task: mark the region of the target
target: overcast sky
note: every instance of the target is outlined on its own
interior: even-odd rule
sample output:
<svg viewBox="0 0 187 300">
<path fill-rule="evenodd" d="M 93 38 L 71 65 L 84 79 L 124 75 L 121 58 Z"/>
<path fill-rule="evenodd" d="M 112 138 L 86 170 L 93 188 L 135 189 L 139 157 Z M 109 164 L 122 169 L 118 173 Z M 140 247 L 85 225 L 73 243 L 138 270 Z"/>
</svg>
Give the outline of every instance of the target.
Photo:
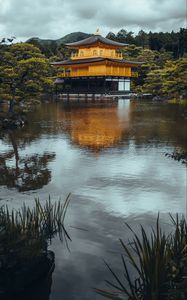
<svg viewBox="0 0 187 300">
<path fill-rule="evenodd" d="M 186 27 L 186 4 L 187 0 L 0 0 L 0 37 L 7 37 L 14 36 L 18 39 L 24 40 L 30 37 L 35 37 L 55 39 L 60 38 L 65 35 L 72 32 L 79 31 L 90 33 L 94 33 L 97 27 L 100 28 L 102 35 L 106 35 L 110 31 L 115 33 L 123 28 L 137 33 L 141 29 L 148 31 L 178 31 L 180 27 Z"/>
</svg>

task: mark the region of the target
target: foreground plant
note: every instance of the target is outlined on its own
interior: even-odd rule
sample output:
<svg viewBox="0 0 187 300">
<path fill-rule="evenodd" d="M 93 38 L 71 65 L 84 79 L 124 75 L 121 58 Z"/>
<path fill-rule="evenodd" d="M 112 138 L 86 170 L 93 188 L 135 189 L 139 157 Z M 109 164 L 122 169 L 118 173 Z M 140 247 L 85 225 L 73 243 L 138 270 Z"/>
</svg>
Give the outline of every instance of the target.
<svg viewBox="0 0 187 300">
<path fill-rule="evenodd" d="M 0 299 L 7 299 L 14 294 L 22 292 L 32 284 L 50 275 L 54 269 L 54 253 L 48 250 L 48 246 L 57 234 L 61 241 L 66 240 L 70 238 L 64 226 L 64 222 L 67 209 L 69 202 L 69 195 L 64 203 L 60 201 L 52 203 L 51 199 L 45 202 L 45 205 L 42 206 L 39 199 L 35 199 L 35 205 L 31 208 L 24 204 L 19 210 L 9 209 L 8 206 L 1 206 L 0 209 Z"/>
<path fill-rule="evenodd" d="M 47 246 L 53 237 L 58 234 L 60 240 L 63 240 L 63 237 L 69 237 L 67 232 L 64 226 L 64 221 L 69 201 L 69 195 L 64 203 L 60 201 L 52 203 L 50 198 L 46 202 L 44 206 L 41 205 L 39 199 L 35 199 L 35 204 L 33 208 L 28 207 L 24 204 L 19 210 L 9 209 L 8 206 L 4 206 L 0 207 L 0 255 L 4 254 L 8 255 L 11 251 L 11 254 L 15 252 L 19 255 L 27 255 L 29 250 L 29 255 L 34 255 L 36 254 L 34 250 L 47 250 Z"/>
<path fill-rule="evenodd" d="M 171 216 L 175 229 L 173 233 L 167 235 L 162 231 L 160 226 L 159 217 L 157 219 L 156 229 L 152 229 L 150 234 L 146 233 L 145 229 L 141 226 L 141 234 L 137 235 L 127 223 L 126 225 L 133 234 L 133 240 L 127 247 L 121 239 L 120 241 L 125 255 L 122 255 L 123 279 L 118 276 L 106 262 L 106 264 L 115 279 L 115 283 L 106 281 L 112 288 L 115 288 L 115 292 L 111 292 L 106 290 L 95 289 L 101 295 L 111 299 L 132 300 L 179 300 L 186 299 L 187 295 L 187 224 L 185 218 L 179 219 L 178 214 L 175 219 Z M 130 264 L 133 269 L 135 274 L 135 280 L 131 275 L 129 269 Z"/>
</svg>

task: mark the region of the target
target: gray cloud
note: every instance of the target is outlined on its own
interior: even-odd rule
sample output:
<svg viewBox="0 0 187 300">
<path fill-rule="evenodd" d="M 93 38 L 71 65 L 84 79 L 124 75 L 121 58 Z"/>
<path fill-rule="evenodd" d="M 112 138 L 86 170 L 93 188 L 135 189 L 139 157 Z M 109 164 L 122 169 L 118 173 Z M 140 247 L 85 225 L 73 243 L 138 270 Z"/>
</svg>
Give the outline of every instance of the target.
<svg viewBox="0 0 187 300">
<path fill-rule="evenodd" d="M 0 36 L 9 36 L 14 35 L 18 38 L 25 39 L 32 36 L 38 36 L 42 38 L 59 38 L 68 33 L 75 31 L 81 31 L 91 33 L 95 31 L 96 27 L 100 27 L 104 35 L 111 31 L 117 32 L 122 28 L 136 32 L 141 29 L 159 31 L 164 31 L 179 30 L 179 28 L 185 26 L 186 16 L 186 0 L 109 0 L 32 0 L 0 0 Z"/>
</svg>

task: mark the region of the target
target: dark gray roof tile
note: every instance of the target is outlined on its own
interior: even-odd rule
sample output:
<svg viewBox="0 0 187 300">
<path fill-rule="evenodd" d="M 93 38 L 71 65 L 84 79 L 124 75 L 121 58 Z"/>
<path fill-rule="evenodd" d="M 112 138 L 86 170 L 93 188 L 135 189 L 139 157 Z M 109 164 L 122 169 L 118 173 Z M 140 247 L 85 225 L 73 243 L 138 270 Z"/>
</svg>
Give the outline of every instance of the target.
<svg viewBox="0 0 187 300">
<path fill-rule="evenodd" d="M 105 38 L 100 35 L 92 35 L 92 36 L 77 42 L 64 44 L 67 46 L 71 48 L 82 46 L 91 45 L 99 42 L 105 44 L 112 46 L 119 47 L 119 48 L 128 45 L 128 44 L 121 43 Z"/>
</svg>

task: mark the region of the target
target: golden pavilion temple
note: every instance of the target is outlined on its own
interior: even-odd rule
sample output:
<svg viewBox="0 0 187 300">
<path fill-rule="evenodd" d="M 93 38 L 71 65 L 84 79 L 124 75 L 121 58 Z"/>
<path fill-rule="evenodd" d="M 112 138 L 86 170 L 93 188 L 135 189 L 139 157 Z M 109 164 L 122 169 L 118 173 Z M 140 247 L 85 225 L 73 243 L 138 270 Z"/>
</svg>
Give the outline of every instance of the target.
<svg viewBox="0 0 187 300">
<path fill-rule="evenodd" d="M 122 94 L 130 91 L 130 78 L 137 75 L 133 68 L 140 66 L 141 62 L 130 61 L 123 59 L 123 56 L 120 50 L 125 48 L 129 45 L 121 43 L 102 37 L 97 29 L 95 34 L 87 38 L 77 42 L 65 44 L 66 47 L 73 49 L 73 52 L 70 59 L 52 63 L 52 65 L 58 68 L 58 77 L 55 82 L 58 87 L 58 91 L 62 93 L 89 93 Z"/>
</svg>

